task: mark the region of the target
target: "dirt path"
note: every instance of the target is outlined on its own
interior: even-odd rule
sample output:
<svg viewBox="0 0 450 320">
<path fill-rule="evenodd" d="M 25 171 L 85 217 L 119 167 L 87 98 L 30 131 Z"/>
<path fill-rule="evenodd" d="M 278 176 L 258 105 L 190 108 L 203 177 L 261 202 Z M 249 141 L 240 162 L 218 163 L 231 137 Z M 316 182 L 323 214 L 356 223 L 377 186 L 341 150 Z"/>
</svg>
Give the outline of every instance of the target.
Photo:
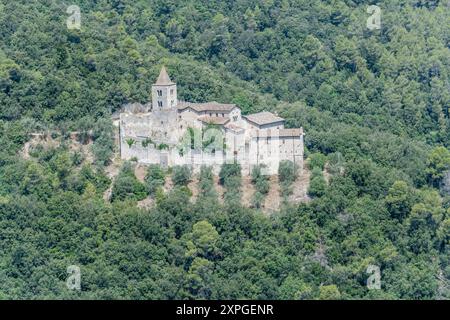
<svg viewBox="0 0 450 320">
<path fill-rule="evenodd" d="M 143 200 L 138 202 L 137 207 L 143 209 L 149 209 L 154 206 L 155 200 L 153 198 L 149 197 L 147 197 L 147 198 Z"/>
<path fill-rule="evenodd" d="M 293 184 L 293 194 L 289 197 L 289 201 L 292 203 L 308 202 L 312 199 L 307 195 L 307 191 L 309 187 L 310 182 L 310 178 L 311 172 L 307 169 L 303 169 L 303 171 L 299 172 L 299 176 Z"/>
<path fill-rule="evenodd" d="M 218 197 L 219 203 L 222 204 L 224 203 L 224 194 L 225 190 L 223 186 L 219 183 L 219 178 L 218 176 L 214 176 L 214 184 L 216 188 L 216 190 Z"/>
<path fill-rule="evenodd" d="M 192 193 L 191 202 L 195 202 L 198 197 L 199 191 L 198 187 L 199 181 L 197 175 L 193 175 L 192 180 L 188 185 L 188 187 L 191 191 Z"/>
<path fill-rule="evenodd" d="M 242 205 L 246 207 L 250 207 L 252 204 L 253 197 L 255 192 L 255 189 L 250 176 L 243 176 L 242 179 L 242 195 L 241 199 Z"/>
<path fill-rule="evenodd" d="M 121 159 L 120 161 L 116 154 L 112 162 L 105 168 L 105 172 L 107 176 L 111 179 L 111 183 L 109 188 L 105 191 L 103 195 L 103 199 L 106 201 L 110 201 L 112 193 L 112 189 L 114 182 L 115 179 L 119 173 L 122 165 Z"/>
<path fill-rule="evenodd" d="M 20 152 L 20 155 L 25 159 L 30 159 L 30 150 L 40 144 L 44 147 L 45 150 L 58 147 L 61 143 L 62 142 L 58 139 L 54 139 L 47 135 L 35 133 L 36 134 L 31 134 L 31 136 L 30 140 L 25 143 L 24 146 Z"/>
<path fill-rule="evenodd" d="M 263 211 L 269 214 L 274 212 L 278 210 L 280 207 L 281 200 L 280 187 L 279 182 L 278 175 L 273 175 L 271 176 L 270 177 L 270 189 L 265 199 L 264 208 L 263 206 Z"/>
<path fill-rule="evenodd" d="M 163 188 L 165 193 L 168 193 L 173 189 L 174 185 L 174 184 L 170 175 L 166 176 L 165 184 Z"/>
<path fill-rule="evenodd" d="M 147 174 L 148 167 L 146 165 L 138 164 L 137 164 L 135 168 L 135 175 L 138 180 L 143 183 L 145 182 L 145 178 Z"/>
</svg>

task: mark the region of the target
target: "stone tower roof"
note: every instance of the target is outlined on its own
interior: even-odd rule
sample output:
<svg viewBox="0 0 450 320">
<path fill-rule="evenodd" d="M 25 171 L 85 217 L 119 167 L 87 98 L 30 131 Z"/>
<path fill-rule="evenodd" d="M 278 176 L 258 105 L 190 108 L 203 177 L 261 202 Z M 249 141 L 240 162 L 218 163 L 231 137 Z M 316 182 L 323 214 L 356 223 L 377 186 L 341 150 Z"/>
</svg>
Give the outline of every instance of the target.
<svg viewBox="0 0 450 320">
<path fill-rule="evenodd" d="M 165 66 L 163 66 L 161 70 L 158 78 L 155 84 L 156 85 L 172 85 L 174 84 L 171 80 L 166 70 Z"/>
</svg>

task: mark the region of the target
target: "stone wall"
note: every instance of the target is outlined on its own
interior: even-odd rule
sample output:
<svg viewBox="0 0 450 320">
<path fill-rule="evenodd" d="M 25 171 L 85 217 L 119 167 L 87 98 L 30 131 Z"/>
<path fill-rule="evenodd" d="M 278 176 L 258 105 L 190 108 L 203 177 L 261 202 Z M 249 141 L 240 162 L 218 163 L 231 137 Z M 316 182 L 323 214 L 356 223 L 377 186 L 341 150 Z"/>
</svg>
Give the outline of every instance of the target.
<svg viewBox="0 0 450 320">
<path fill-rule="evenodd" d="M 279 163 L 283 160 L 289 160 L 296 163 L 302 170 L 304 146 L 303 136 L 293 137 L 278 137 L 278 129 L 264 130 L 243 130 L 239 131 L 210 129 L 205 135 L 206 139 L 209 134 L 217 135 L 219 140 L 224 139 L 227 149 L 224 153 L 218 147 L 215 153 L 201 151 L 187 150 L 180 154 L 181 140 L 188 127 L 202 126 L 195 119 L 195 113 L 185 111 L 180 113 L 175 109 L 168 109 L 136 114 L 129 112 L 120 114 L 120 132 L 121 158 L 127 160 L 135 158 L 140 162 L 146 164 L 157 164 L 171 166 L 188 164 L 197 172 L 203 164 L 214 167 L 214 172 L 219 173 L 222 163 L 232 163 L 236 161 L 241 164 L 243 174 L 250 174 L 253 167 L 257 165 L 265 165 L 265 174 L 273 175 L 278 173 Z M 170 150 L 159 150 L 158 145 L 167 145 Z M 143 109 L 135 104 L 134 109 Z M 131 147 L 126 141 L 133 141 Z M 148 146 L 142 145 L 147 140 Z M 146 139 L 150 138 L 151 142 Z"/>
</svg>

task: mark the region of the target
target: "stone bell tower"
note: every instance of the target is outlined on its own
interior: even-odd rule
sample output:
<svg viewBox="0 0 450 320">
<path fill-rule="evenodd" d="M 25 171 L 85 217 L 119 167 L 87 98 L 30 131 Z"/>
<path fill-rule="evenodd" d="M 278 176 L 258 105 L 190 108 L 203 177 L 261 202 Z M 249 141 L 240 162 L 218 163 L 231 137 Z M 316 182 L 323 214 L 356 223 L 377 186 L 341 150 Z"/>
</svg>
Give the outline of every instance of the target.
<svg viewBox="0 0 450 320">
<path fill-rule="evenodd" d="M 152 110 L 156 111 L 159 110 L 163 110 L 176 109 L 178 104 L 177 97 L 177 85 L 173 82 L 171 80 L 167 72 L 165 67 L 163 66 L 161 70 L 158 78 L 156 82 L 152 87 Z"/>
</svg>

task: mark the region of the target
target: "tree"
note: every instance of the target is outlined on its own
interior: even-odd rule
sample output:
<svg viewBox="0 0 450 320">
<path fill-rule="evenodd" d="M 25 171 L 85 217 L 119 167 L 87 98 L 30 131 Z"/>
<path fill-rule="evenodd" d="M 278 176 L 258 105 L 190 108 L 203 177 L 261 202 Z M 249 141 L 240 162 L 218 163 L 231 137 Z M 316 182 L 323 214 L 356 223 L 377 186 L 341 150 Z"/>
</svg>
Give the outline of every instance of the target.
<svg viewBox="0 0 450 320">
<path fill-rule="evenodd" d="M 288 276 L 283 282 L 279 289 L 280 293 L 279 294 L 279 299 L 286 300 L 297 300 L 310 299 L 312 296 L 312 291 L 311 287 L 306 284 L 302 279 L 296 278 L 292 276 Z"/>
<path fill-rule="evenodd" d="M 297 168 L 295 164 L 291 161 L 288 160 L 284 160 L 280 162 L 278 172 L 280 182 L 284 182 L 291 183 L 296 180 L 297 174 Z"/>
<path fill-rule="evenodd" d="M 323 285 L 325 286 L 320 286 L 319 291 L 319 300 L 337 300 L 341 299 L 341 295 L 337 286 L 335 285 Z"/>
<path fill-rule="evenodd" d="M 310 183 L 308 190 L 308 195 L 312 197 L 320 197 L 324 195 L 327 187 L 327 184 L 324 177 L 322 171 L 318 168 L 316 168 L 312 171 Z"/>
<path fill-rule="evenodd" d="M 235 163 L 233 164 L 223 164 L 219 174 L 220 182 L 223 186 L 225 183 L 225 181 L 231 177 L 240 177 L 241 175 L 241 167 L 239 164 Z"/>
<path fill-rule="evenodd" d="M 413 204 L 412 191 L 409 187 L 406 182 L 402 181 L 396 181 L 389 190 L 385 200 L 386 204 L 391 216 L 401 221 L 410 213 Z"/>
<path fill-rule="evenodd" d="M 120 173 L 116 178 L 113 185 L 111 199 L 113 201 L 123 201 L 129 199 L 138 201 L 142 200 L 147 196 L 147 192 L 145 186 L 139 181 L 137 179 L 134 173 L 134 169 L 132 165 L 128 162 L 123 165 Z"/>
<path fill-rule="evenodd" d="M 314 170 L 315 168 L 319 168 L 320 170 L 324 170 L 327 159 L 328 158 L 324 155 L 320 153 L 315 153 L 309 156 L 308 166 L 310 170 Z"/>
<path fill-rule="evenodd" d="M 450 168 L 450 151 L 443 147 L 438 147 L 433 149 L 428 158 L 427 163 L 427 167 L 426 172 L 428 176 L 430 182 L 434 187 L 438 187 L 440 183 L 444 177 L 446 173 Z"/>
<path fill-rule="evenodd" d="M 115 150 L 114 127 L 110 119 L 99 119 L 96 123 L 93 129 L 93 140 L 92 151 L 94 155 L 96 163 L 101 166 L 105 166 L 109 164 L 113 155 Z"/>
<path fill-rule="evenodd" d="M 175 185 L 186 186 L 188 185 L 191 180 L 192 174 L 192 170 L 189 165 L 185 165 L 181 166 L 177 166 L 173 167 L 173 170 L 172 179 Z"/>
<path fill-rule="evenodd" d="M 213 226 L 207 221 L 200 221 L 193 225 L 193 229 L 191 235 L 190 233 L 190 238 L 192 242 L 193 246 L 191 250 L 195 250 L 189 255 L 195 255 L 206 258 L 213 258 L 217 253 L 218 248 L 217 246 L 219 238 L 219 235 L 214 226 Z"/>
<path fill-rule="evenodd" d="M 151 164 L 148 168 L 146 178 L 145 176 L 145 180 L 150 195 L 154 195 L 155 193 L 158 189 L 163 187 L 165 183 L 165 174 L 161 167 L 160 166 L 155 164 Z"/>
</svg>

